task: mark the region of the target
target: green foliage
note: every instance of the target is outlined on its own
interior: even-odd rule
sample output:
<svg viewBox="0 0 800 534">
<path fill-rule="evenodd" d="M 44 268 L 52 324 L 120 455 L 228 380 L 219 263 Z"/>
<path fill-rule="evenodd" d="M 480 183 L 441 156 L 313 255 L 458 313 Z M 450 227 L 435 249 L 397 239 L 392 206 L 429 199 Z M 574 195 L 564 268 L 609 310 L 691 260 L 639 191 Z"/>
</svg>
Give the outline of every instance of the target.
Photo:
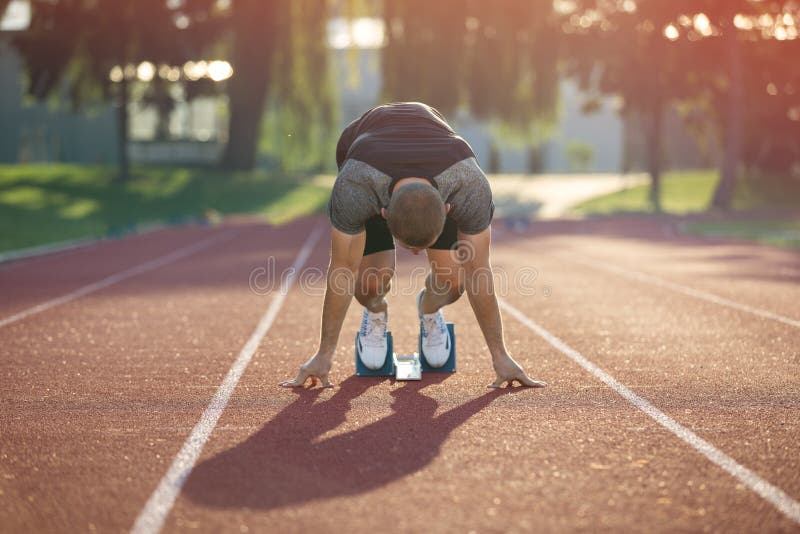
<svg viewBox="0 0 800 534">
<path fill-rule="evenodd" d="M 710 205 L 719 177 L 716 171 L 679 171 L 666 173 L 662 185 L 662 211 L 674 214 L 682 214 L 705 211 Z M 740 176 L 739 184 L 733 202 L 733 208 L 739 210 L 748 210 L 786 208 L 800 208 L 800 184 L 787 185 L 787 180 L 761 175 Z M 631 212 L 651 212 L 652 208 L 648 201 L 649 186 L 643 185 L 633 187 L 589 200 L 577 206 L 573 211 L 583 214 L 605 214 Z"/>
<path fill-rule="evenodd" d="M 297 217 L 322 210 L 329 194 L 329 187 L 315 184 L 307 177 L 258 171 L 254 172 L 224 173 L 208 169 L 160 167 L 135 168 L 131 179 L 124 183 L 114 182 L 112 168 L 71 165 L 21 165 L 17 166 L 0 166 L 0 251 L 83 237 L 93 237 L 122 232 L 144 223 L 180 221 L 189 218 L 203 219 L 210 210 L 223 213 L 256 213 L 275 224 L 284 223 Z"/>
<path fill-rule="evenodd" d="M 662 211 L 669 213 L 681 214 L 705 210 L 709 204 L 718 176 L 714 171 L 694 171 L 692 172 L 673 172 L 665 174 L 662 186 Z M 649 198 L 649 185 L 633 186 L 625 190 L 595 198 L 578 205 L 575 209 L 576 213 L 589 214 L 606 214 L 628 212 L 652 212 L 652 208 Z"/>
<path fill-rule="evenodd" d="M 748 173 L 741 173 L 738 180 L 734 202 L 734 208 L 743 209 L 765 207 L 779 209 L 783 208 L 790 209 L 800 209 L 800 179 L 788 177 L 786 175 L 756 170 L 752 170 Z"/>
<path fill-rule="evenodd" d="M 666 105 L 678 104 L 692 131 L 701 136 L 716 135 L 723 150 L 721 161 L 722 180 L 714 199 L 718 207 L 730 206 L 736 170 L 741 163 L 787 176 L 800 164 L 800 110 L 795 96 L 800 88 L 800 63 L 794 61 L 796 41 L 778 39 L 777 29 L 793 28 L 800 16 L 800 7 L 795 0 L 758 1 L 754 0 L 639 0 L 628 2 L 599 2 L 595 0 L 575 0 L 561 16 L 564 39 L 565 72 L 576 78 L 592 100 L 604 94 L 620 95 L 624 103 L 624 112 L 640 114 L 649 124 L 642 130 L 648 146 L 648 170 L 656 179 L 661 169 L 661 118 Z"/>
<path fill-rule="evenodd" d="M 229 83 L 230 110 L 229 141 L 223 163 L 227 168 L 242 169 L 252 168 L 256 160 L 256 153 L 283 169 L 320 169 L 329 164 L 338 132 L 334 131 L 337 120 L 336 95 L 329 67 L 326 34 L 328 15 L 328 0 L 278 0 L 267 2 L 260 0 L 235 0 L 231 22 L 232 42 L 231 52 L 236 73 Z"/>
<path fill-rule="evenodd" d="M 123 180 L 129 176 L 129 159 L 127 155 L 129 132 L 129 84 L 136 76 L 136 65 L 146 61 L 156 64 L 178 65 L 198 54 L 207 41 L 216 37 L 220 27 L 213 16 L 215 0 L 194 0 L 190 2 L 171 3 L 164 0 L 138 0 L 134 2 L 120 2 L 116 0 L 30 0 L 32 17 L 29 29 L 12 40 L 23 58 L 28 82 L 25 93 L 41 102 L 56 93 L 66 92 L 72 108 L 77 109 L 89 104 L 114 102 L 117 107 L 117 131 L 118 177 Z M 168 93 L 162 89 L 157 108 L 162 113 L 161 138 L 166 129 L 163 115 L 171 110 Z M 187 95 L 197 95 L 199 87 L 209 87 L 201 81 L 184 81 Z M 121 69 L 116 82 L 109 79 L 113 68 Z M 177 20 L 184 20 L 183 28 L 178 27 Z"/>
<path fill-rule="evenodd" d="M 593 146 L 581 141 L 574 140 L 567 143 L 567 157 L 571 170 L 575 172 L 588 172 L 591 168 L 593 164 L 595 155 Z"/>
<path fill-rule="evenodd" d="M 262 126 L 259 147 L 261 155 L 278 162 L 282 170 L 289 171 L 312 170 L 317 171 L 335 169 L 335 161 L 332 156 L 339 133 L 335 126 L 338 122 L 337 94 L 329 64 L 326 43 L 320 36 L 324 34 L 327 14 L 318 0 L 295 0 L 288 6 L 289 10 L 283 14 L 273 70 L 271 96 Z"/>
<path fill-rule="evenodd" d="M 120 2 L 115 0 L 31 0 L 33 18 L 30 28 L 13 40 L 23 58 L 30 82 L 27 87 L 28 94 L 42 101 L 64 81 L 67 85 L 73 107 L 79 107 L 88 102 L 106 101 L 113 96 L 113 85 L 109 78 L 110 69 L 117 65 L 136 64 L 143 61 L 179 65 L 199 54 L 208 43 L 217 39 L 221 28 L 219 20 L 213 17 L 214 0 L 193 0 L 173 9 L 163 0 L 139 0 L 135 2 Z M 174 22 L 179 15 L 192 22 L 187 29 L 179 29 Z"/>
<path fill-rule="evenodd" d="M 143 61 L 179 66 L 187 61 L 200 59 L 212 51 L 219 57 L 230 56 L 234 64 L 234 78 L 227 84 L 213 84 L 204 79 L 194 81 L 181 78 L 187 98 L 227 88 L 231 108 L 229 134 L 230 145 L 224 162 L 232 168 L 252 168 L 264 125 L 268 135 L 260 143 L 267 155 L 279 160 L 284 169 L 321 168 L 335 141 L 336 107 L 332 81 L 327 66 L 326 31 L 328 0 L 234 0 L 229 9 L 220 9 L 216 0 L 195 0 L 177 3 L 154 0 L 119 2 L 115 0 L 32 0 L 34 18 L 30 29 L 14 41 L 24 59 L 29 80 L 28 93 L 38 99 L 45 99 L 58 87 L 67 86 L 73 107 L 80 107 L 89 102 L 123 101 L 123 110 L 128 97 L 128 83 L 112 83 L 108 76 L 114 66 L 135 65 Z M 157 78 L 148 85 L 145 103 L 154 106 L 161 116 L 159 138 L 167 137 L 166 118 L 174 106 L 166 86 Z M 262 113 L 266 107 L 272 115 L 262 127 Z M 359 3 L 351 1 L 353 11 L 363 10 Z M 124 129 L 125 116 L 117 117 Z M 123 156 L 119 165 L 127 165 Z"/>
<path fill-rule="evenodd" d="M 327 168 L 336 134 L 336 95 L 327 62 L 326 21 L 335 5 L 343 16 L 382 16 L 386 22 L 388 45 L 382 50 L 383 100 L 422 100 L 448 115 L 462 109 L 490 122 L 495 142 L 536 148 L 551 134 L 558 117 L 559 77 L 564 74 L 575 78 L 587 94 L 587 111 L 607 94 L 621 95 L 625 112 L 641 114 L 648 146 L 649 171 L 656 177 L 660 171 L 661 118 L 668 106 L 678 102 L 693 131 L 703 136 L 717 135 L 728 148 L 724 175 L 730 178 L 737 162 L 785 176 L 800 163 L 800 62 L 795 60 L 797 40 L 780 41 L 758 26 L 734 28 L 734 15 L 769 15 L 773 21 L 789 15 L 793 30 L 800 15 L 797 0 L 629 0 L 570 0 L 554 11 L 552 0 L 437 0 L 394 0 L 376 3 L 369 0 L 232 0 L 224 10 L 215 0 L 168 2 L 161 0 L 32 0 L 34 19 L 30 30 L 14 40 L 26 61 L 29 94 L 43 99 L 67 79 L 72 105 L 111 100 L 119 88 L 108 80 L 110 67 L 147 61 L 177 65 L 211 52 L 234 63 L 235 75 L 226 85 L 184 81 L 189 96 L 226 87 L 230 104 L 229 144 L 224 163 L 232 168 L 252 168 L 256 151 L 285 169 Z M 165 115 L 171 108 L 162 87 L 154 86 L 147 99 Z M 740 89 L 747 104 L 743 120 L 730 110 L 743 108 L 727 97 Z M 693 27 L 692 17 L 703 13 L 711 29 L 702 36 Z M 732 66 L 741 63 L 746 76 L 735 76 Z M 742 132 L 742 151 L 732 141 Z M 672 26 L 674 39 L 667 39 L 663 30 Z M 176 19 L 189 25 L 179 30 Z M 729 51 L 742 49 L 738 59 Z"/>
<path fill-rule="evenodd" d="M 800 249 L 800 220 L 752 220 L 742 221 L 730 220 L 687 223 L 684 230 L 691 234 L 711 237 L 732 238 L 750 240 L 769 245 L 787 248 Z"/>
<path fill-rule="evenodd" d="M 557 118 L 559 32 L 549 22 L 550 0 L 478 2 L 463 0 L 444 0 L 431 3 L 420 0 L 398 0 L 385 3 L 384 15 L 389 34 L 387 47 L 383 51 L 384 101 L 424 101 L 448 115 L 463 107 L 479 118 L 491 120 L 495 136 L 499 141 L 524 146 L 538 145 L 548 136 Z"/>
</svg>

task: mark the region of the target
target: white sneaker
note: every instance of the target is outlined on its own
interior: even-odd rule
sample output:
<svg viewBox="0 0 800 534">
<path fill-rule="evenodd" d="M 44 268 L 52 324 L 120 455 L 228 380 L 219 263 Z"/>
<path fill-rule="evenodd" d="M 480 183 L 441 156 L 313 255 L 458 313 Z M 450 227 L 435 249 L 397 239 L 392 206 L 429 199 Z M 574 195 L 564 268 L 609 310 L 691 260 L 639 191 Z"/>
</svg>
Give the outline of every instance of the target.
<svg viewBox="0 0 800 534">
<path fill-rule="evenodd" d="M 432 367 L 441 367 L 446 364 L 450 354 L 451 346 L 451 341 L 450 337 L 443 314 L 440 310 L 434 313 L 428 314 L 423 314 L 420 309 L 421 301 L 424 290 L 419 293 L 417 300 L 418 313 L 420 320 L 420 334 L 422 341 L 422 351 L 427 362 Z"/>
<path fill-rule="evenodd" d="M 357 338 L 358 347 L 361 361 L 368 368 L 374 370 L 380 369 L 384 364 L 386 359 L 388 348 L 388 343 L 386 334 L 387 330 L 388 316 L 387 312 L 374 313 L 364 308 L 361 326 Z"/>
</svg>

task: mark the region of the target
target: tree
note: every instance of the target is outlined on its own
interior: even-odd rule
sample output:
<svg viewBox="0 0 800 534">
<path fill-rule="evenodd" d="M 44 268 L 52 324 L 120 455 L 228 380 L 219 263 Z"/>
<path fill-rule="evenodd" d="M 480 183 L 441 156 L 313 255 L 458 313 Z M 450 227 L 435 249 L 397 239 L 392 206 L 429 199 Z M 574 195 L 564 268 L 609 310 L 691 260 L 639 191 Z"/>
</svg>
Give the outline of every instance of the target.
<svg viewBox="0 0 800 534">
<path fill-rule="evenodd" d="M 436 2 L 421 0 L 399 0 L 385 3 L 384 16 L 388 30 L 387 45 L 382 51 L 383 100 L 404 101 L 423 101 L 447 115 L 456 110 L 462 98 L 463 83 L 465 20 L 467 16 L 467 0 L 440 0 Z"/>
<path fill-rule="evenodd" d="M 727 48 L 724 64 L 726 82 L 724 95 L 716 100 L 722 105 L 718 111 L 724 130 L 724 152 L 720 172 L 720 180 L 713 196 L 712 207 L 725 210 L 731 209 L 738 171 L 743 163 L 788 177 L 800 160 L 800 108 L 795 108 L 800 87 L 800 65 L 793 59 L 799 51 L 796 28 L 794 39 L 788 39 L 787 27 L 791 30 L 800 19 L 800 6 L 794 1 L 775 1 L 758 5 L 748 2 L 735 8 L 727 4 L 723 6 L 712 5 L 706 6 L 714 22 L 722 31 L 722 36 L 716 39 Z"/>
<path fill-rule="evenodd" d="M 794 87 L 799 86 L 797 62 L 787 60 L 789 50 L 798 48 L 788 37 L 798 19 L 798 4 L 793 0 L 774 0 L 767 2 L 752 0 L 627 0 L 620 2 L 595 1 L 574 2 L 574 9 L 564 13 L 564 29 L 572 35 L 568 42 L 569 73 L 577 77 L 590 93 L 619 95 L 624 99 L 623 113 L 639 113 L 648 118 L 646 132 L 649 171 L 652 179 L 651 200 L 655 209 L 659 207 L 659 176 L 661 167 L 662 115 L 666 106 L 680 101 L 691 107 L 702 106 L 714 121 L 723 147 L 720 163 L 720 179 L 711 204 L 715 208 L 730 209 L 739 167 L 746 154 L 764 153 L 766 146 L 781 146 L 785 160 L 800 160 L 800 145 L 782 142 L 787 131 L 797 131 L 791 105 Z M 778 84 L 784 88 L 784 97 L 767 102 L 765 87 L 772 88 L 772 96 L 779 96 Z M 768 122 L 781 125 L 776 129 L 759 123 L 766 110 L 770 110 Z M 781 31 L 786 42 L 776 44 Z"/>
<path fill-rule="evenodd" d="M 63 81 L 67 85 L 74 109 L 89 103 L 113 100 L 117 109 L 118 177 L 124 180 L 129 176 L 129 161 L 127 151 L 129 132 L 128 122 L 129 84 L 136 75 L 136 65 L 146 61 L 154 63 L 181 64 L 197 52 L 189 39 L 181 43 L 181 37 L 192 35 L 192 31 L 183 33 L 175 23 L 179 15 L 187 22 L 198 21 L 198 41 L 205 42 L 213 0 L 197 0 L 175 8 L 163 0 L 140 0 L 135 3 L 111 0 L 32 0 L 32 21 L 29 30 L 21 34 L 14 43 L 22 55 L 29 78 L 27 93 L 39 100 L 45 100 Z M 119 74 L 114 81 L 110 75 L 115 68 Z"/>
<path fill-rule="evenodd" d="M 552 26 L 551 0 L 534 0 L 530 1 L 500 0 L 491 3 L 472 0 L 445 0 L 433 3 L 416 0 L 395 0 L 386 3 L 384 15 L 389 35 L 383 54 L 384 83 L 383 90 L 385 100 L 421 100 L 434 106 L 446 115 L 462 108 L 493 124 L 494 136 L 506 143 L 522 144 L 533 150 L 546 138 L 557 115 L 558 89 L 558 31 Z"/>
<path fill-rule="evenodd" d="M 744 99 L 748 102 L 758 102 L 758 105 L 748 106 L 744 119 L 743 152 L 743 163 L 749 170 L 762 170 L 769 174 L 798 177 L 800 161 L 800 85 L 800 67 L 795 59 L 800 51 L 800 40 L 782 40 L 773 39 L 760 41 L 752 46 L 743 46 L 742 54 L 747 74 L 744 80 Z"/>
<path fill-rule="evenodd" d="M 681 49 L 665 39 L 662 29 L 675 18 L 672 3 L 653 0 L 626 1 L 614 3 L 598 0 L 576 3 L 574 9 L 562 11 L 563 31 L 567 34 L 565 55 L 567 74 L 576 78 L 582 89 L 594 100 L 605 94 L 614 94 L 622 98 L 621 114 L 629 116 L 633 114 L 642 118 L 646 148 L 647 169 L 651 180 L 649 198 L 654 211 L 661 211 L 660 193 L 663 164 L 663 134 L 664 114 L 670 103 L 686 95 L 690 86 L 682 60 Z"/>
<path fill-rule="evenodd" d="M 229 169 L 250 169 L 254 168 L 260 127 L 271 81 L 272 65 L 278 31 L 278 21 L 282 13 L 286 13 L 289 7 L 289 0 L 234 0 L 231 13 L 232 44 L 231 59 L 235 73 L 228 85 L 230 119 L 229 124 L 228 142 L 223 158 L 222 165 Z"/>
<path fill-rule="evenodd" d="M 274 156 L 284 170 L 312 170 L 320 171 L 332 163 L 331 155 L 339 132 L 335 129 L 338 114 L 335 99 L 336 93 L 328 61 L 329 53 L 325 36 L 328 15 L 326 7 L 328 0 L 294 0 L 279 22 L 272 67 L 272 83 L 266 109 L 267 113 L 261 130 L 260 153 Z"/>
<path fill-rule="evenodd" d="M 584 142 L 576 140 L 572 140 L 567 145 L 567 156 L 571 170 L 575 172 L 580 172 L 584 173 L 589 171 L 593 165 L 594 157 L 594 148 L 590 145 Z"/>
<path fill-rule="evenodd" d="M 326 27 L 328 12 L 328 0 L 233 0 L 231 8 L 231 56 L 235 74 L 228 87 L 230 113 L 229 138 L 222 164 L 229 169 L 250 169 L 254 167 L 264 127 L 265 110 L 272 109 L 270 124 L 296 132 L 298 141 L 289 144 L 290 149 L 303 149 L 302 140 L 310 141 L 318 135 L 325 135 L 335 116 L 327 64 Z"/>
</svg>

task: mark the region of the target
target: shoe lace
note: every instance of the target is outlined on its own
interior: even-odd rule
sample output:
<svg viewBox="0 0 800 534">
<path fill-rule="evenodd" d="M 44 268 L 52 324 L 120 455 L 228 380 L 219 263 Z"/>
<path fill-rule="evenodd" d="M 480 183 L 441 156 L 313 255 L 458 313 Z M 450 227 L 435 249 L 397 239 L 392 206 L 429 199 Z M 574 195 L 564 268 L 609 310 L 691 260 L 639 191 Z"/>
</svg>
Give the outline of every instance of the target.
<svg viewBox="0 0 800 534">
<path fill-rule="evenodd" d="M 373 315 L 371 321 L 369 316 L 365 313 L 362 319 L 360 330 L 360 336 L 362 339 L 362 343 L 366 346 L 382 346 L 384 337 L 386 330 L 386 322 L 382 316 L 378 315 Z"/>
<path fill-rule="evenodd" d="M 445 336 L 446 326 L 442 314 L 440 313 L 432 316 L 422 316 L 423 331 L 423 335 L 426 339 L 426 345 L 430 346 L 434 346 L 442 344 L 445 342 Z"/>
</svg>

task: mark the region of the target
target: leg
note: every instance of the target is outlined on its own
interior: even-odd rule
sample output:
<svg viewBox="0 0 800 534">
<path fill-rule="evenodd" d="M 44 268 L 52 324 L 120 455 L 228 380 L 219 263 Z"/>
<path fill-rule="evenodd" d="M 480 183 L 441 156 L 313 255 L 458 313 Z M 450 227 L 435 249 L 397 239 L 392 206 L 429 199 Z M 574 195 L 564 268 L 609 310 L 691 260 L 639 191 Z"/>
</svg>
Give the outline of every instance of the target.
<svg viewBox="0 0 800 534">
<path fill-rule="evenodd" d="M 395 256 L 393 239 L 384 220 L 379 216 L 370 220 L 365 224 L 367 235 L 364 252 L 357 277 L 354 295 L 358 302 L 364 307 L 361 326 L 356 338 L 357 370 L 362 363 L 371 373 L 383 369 L 387 364 L 387 357 L 391 361 L 391 352 L 387 327 L 388 311 L 385 296 L 389 291 L 391 280 L 394 274 Z"/>
<path fill-rule="evenodd" d="M 464 270 L 457 258 L 455 251 L 429 249 L 427 252 L 430 268 L 425 285 L 425 289 L 418 297 L 418 308 L 420 320 L 420 351 L 423 358 L 423 368 L 427 370 L 440 370 L 453 371 L 455 367 L 454 354 L 454 337 L 444 318 L 441 308 L 457 300 L 464 291 Z M 452 364 L 446 368 L 447 363 L 452 360 Z"/>
<path fill-rule="evenodd" d="M 453 353 L 454 341 L 441 311 L 441 307 L 456 301 L 464 291 L 464 270 L 461 264 L 456 246 L 457 238 L 457 221 L 447 218 L 442 233 L 434 244 L 426 250 L 430 269 L 426 279 L 425 288 L 418 296 L 417 304 L 420 321 L 420 352 L 424 360 L 423 364 L 433 368 L 443 368 L 451 358 Z"/>
<path fill-rule="evenodd" d="M 385 312 L 387 308 L 385 297 L 390 288 L 395 269 L 395 250 L 391 249 L 372 253 L 363 257 L 360 266 L 354 296 L 359 303 L 373 313 Z"/>
<path fill-rule="evenodd" d="M 436 312 L 441 308 L 458 300 L 464 291 L 465 277 L 465 271 L 458 259 L 456 251 L 452 250 L 445 250 L 427 249 L 427 253 L 430 270 L 425 283 L 425 288 L 420 307 L 421 311 L 427 314 Z"/>
<path fill-rule="evenodd" d="M 442 232 L 436 242 L 426 250 L 430 269 L 425 286 L 425 290 L 420 305 L 420 310 L 426 314 L 434 313 L 444 306 L 456 301 L 463 294 L 465 285 L 465 273 L 457 248 L 457 221 L 448 217 Z"/>
</svg>

